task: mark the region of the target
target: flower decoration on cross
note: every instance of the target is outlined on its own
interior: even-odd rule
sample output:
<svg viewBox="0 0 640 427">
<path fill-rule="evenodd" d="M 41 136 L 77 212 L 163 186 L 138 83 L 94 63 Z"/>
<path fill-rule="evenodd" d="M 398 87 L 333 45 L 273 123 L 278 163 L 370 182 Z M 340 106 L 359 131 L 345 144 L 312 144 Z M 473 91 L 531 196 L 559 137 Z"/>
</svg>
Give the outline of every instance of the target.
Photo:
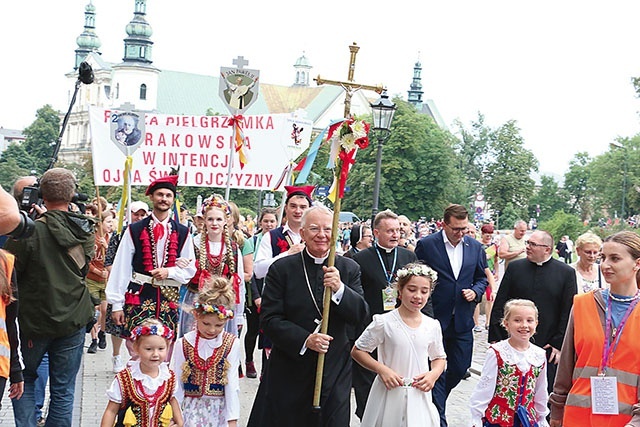
<svg viewBox="0 0 640 427">
<path fill-rule="evenodd" d="M 344 191 L 348 175 L 351 167 L 355 162 L 355 157 L 358 149 L 363 149 L 368 147 L 369 143 L 368 132 L 369 134 L 370 125 L 364 121 L 355 119 L 352 117 L 333 123 L 328 129 L 327 140 L 331 146 L 331 153 L 327 167 L 334 168 L 338 160 L 339 169 L 334 173 L 335 179 L 330 192 L 329 199 L 335 203 L 335 199 L 344 197 Z"/>
</svg>

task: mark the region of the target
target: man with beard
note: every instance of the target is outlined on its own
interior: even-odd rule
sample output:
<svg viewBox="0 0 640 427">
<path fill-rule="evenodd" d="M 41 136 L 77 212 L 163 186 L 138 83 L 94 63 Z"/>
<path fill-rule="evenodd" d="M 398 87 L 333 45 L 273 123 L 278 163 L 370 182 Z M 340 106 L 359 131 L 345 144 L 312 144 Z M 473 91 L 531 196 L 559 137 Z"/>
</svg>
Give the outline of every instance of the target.
<svg viewBox="0 0 640 427">
<path fill-rule="evenodd" d="M 194 249 L 191 235 L 188 229 L 171 218 L 171 210 L 175 197 L 178 175 L 169 175 L 158 179 L 150 184 L 146 192 L 153 206 L 151 215 L 142 220 L 129 225 L 120 242 L 106 288 L 107 302 L 112 305 L 112 319 L 116 325 L 124 325 L 122 337 L 128 338 L 132 330 L 148 317 L 157 318 L 166 326 L 172 329 L 175 336 L 178 319 L 180 286 L 186 284 L 196 273 Z M 127 339 L 127 345 L 131 353 L 130 343 Z M 168 357 L 172 354 L 169 350 Z"/>
<path fill-rule="evenodd" d="M 363 297 L 358 265 L 354 261 L 344 257 L 336 256 L 335 266 L 327 267 L 327 258 L 330 251 L 333 213 L 325 207 L 315 206 L 304 212 L 300 232 L 306 248 L 301 252 L 276 260 L 269 269 L 262 297 L 261 325 L 274 344 L 268 365 L 256 396 L 249 421 L 248 427 L 294 427 L 305 426 L 348 427 L 350 418 L 351 361 L 350 354 L 350 344 L 346 330 L 347 324 L 360 324 L 367 316 L 367 305 Z M 312 409 L 317 361 L 319 352 L 325 355 L 319 414 L 314 414 Z M 331 291 L 331 303 L 327 334 L 318 332 L 323 308 L 323 294 L 326 287 Z M 314 416 L 320 417 L 320 424 Z"/>
<path fill-rule="evenodd" d="M 353 258 L 360 266 L 361 272 L 361 280 L 365 299 L 369 306 L 370 313 L 365 322 L 356 328 L 354 342 L 372 320 L 373 315 L 380 314 L 392 310 L 396 307 L 396 295 L 393 289 L 393 284 L 397 270 L 412 262 L 418 259 L 413 251 L 398 246 L 401 235 L 401 229 L 398 215 L 390 210 L 386 210 L 377 214 L 374 219 L 374 232 L 375 241 L 374 245 L 355 254 Z M 355 414 L 362 418 L 369 393 L 376 374 L 354 362 L 353 373 L 353 383 L 357 405 Z"/>
</svg>

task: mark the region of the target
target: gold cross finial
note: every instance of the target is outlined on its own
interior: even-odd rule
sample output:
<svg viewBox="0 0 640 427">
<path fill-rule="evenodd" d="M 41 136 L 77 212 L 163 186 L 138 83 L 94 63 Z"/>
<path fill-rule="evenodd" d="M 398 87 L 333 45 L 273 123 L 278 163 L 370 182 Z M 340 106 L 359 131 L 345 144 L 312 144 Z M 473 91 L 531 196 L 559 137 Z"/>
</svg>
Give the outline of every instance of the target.
<svg viewBox="0 0 640 427">
<path fill-rule="evenodd" d="M 348 118 L 350 114 L 351 97 L 354 92 L 360 89 L 372 90 L 379 94 L 380 94 L 386 89 L 382 84 L 374 85 L 370 85 L 358 84 L 354 82 L 354 78 L 356 55 L 360 48 L 355 42 L 349 47 L 350 53 L 350 60 L 348 72 L 348 77 L 347 81 L 343 81 L 324 79 L 320 75 L 313 81 L 317 81 L 317 85 L 327 84 L 341 87 L 346 91 L 345 100 L 344 118 Z"/>
</svg>

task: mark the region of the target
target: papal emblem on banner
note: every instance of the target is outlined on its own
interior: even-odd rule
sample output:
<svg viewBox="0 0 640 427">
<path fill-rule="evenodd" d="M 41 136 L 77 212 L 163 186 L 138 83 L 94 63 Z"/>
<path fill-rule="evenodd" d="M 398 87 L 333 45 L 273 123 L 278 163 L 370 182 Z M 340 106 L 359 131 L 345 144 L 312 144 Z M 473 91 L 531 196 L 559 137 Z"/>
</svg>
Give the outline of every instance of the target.
<svg viewBox="0 0 640 427">
<path fill-rule="evenodd" d="M 221 67 L 221 78 L 219 88 L 219 94 L 221 98 L 227 105 L 231 114 L 241 114 L 251 106 L 258 99 L 259 81 L 259 71 L 241 68 Z"/>
</svg>

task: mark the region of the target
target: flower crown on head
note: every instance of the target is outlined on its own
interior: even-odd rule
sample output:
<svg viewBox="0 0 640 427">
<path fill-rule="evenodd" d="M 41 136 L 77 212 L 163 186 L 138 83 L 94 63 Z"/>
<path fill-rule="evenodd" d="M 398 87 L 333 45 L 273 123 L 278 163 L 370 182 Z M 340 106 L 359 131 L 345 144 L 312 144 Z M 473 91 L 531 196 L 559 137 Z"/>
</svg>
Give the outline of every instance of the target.
<svg viewBox="0 0 640 427">
<path fill-rule="evenodd" d="M 425 276 L 429 278 L 433 284 L 437 279 L 437 272 L 432 269 L 426 265 L 416 265 L 409 268 L 402 268 L 397 271 L 397 277 L 402 278 L 410 275 L 415 276 Z"/>
<path fill-rule="evenodd" d="M 144 336 L 155 335 L 160 336 L 168 340 L 172 340 L 174 336 L 173 330 L 163 325 L 152 325 L 148 326 L 138 326 L 133 329 L 131 333 L 130 339 L 134 341 L 138 339 L 140 336 Z"/>
<path fill-rule="evenodd" d="M 231 319 L 234 317 L 234 313 L 232 310 L 228 309 L 222 305 L 216 305 L 203 304 L 195 301 L 194 306 L 194 311 L 201 315 L 204 314 L 216 314 L 222 320 L 227 319 Z"/>
<path fill-rule="evenodd" d="M 231 216 L 231 207 L 227 202 L 220 194 L 214 194 L 209 197 L 203 201 L 201 210 L 202 210 L 203 215 L 208 207 L 213 207 L 221 209 L 227 216 Z"/>
</svg>

